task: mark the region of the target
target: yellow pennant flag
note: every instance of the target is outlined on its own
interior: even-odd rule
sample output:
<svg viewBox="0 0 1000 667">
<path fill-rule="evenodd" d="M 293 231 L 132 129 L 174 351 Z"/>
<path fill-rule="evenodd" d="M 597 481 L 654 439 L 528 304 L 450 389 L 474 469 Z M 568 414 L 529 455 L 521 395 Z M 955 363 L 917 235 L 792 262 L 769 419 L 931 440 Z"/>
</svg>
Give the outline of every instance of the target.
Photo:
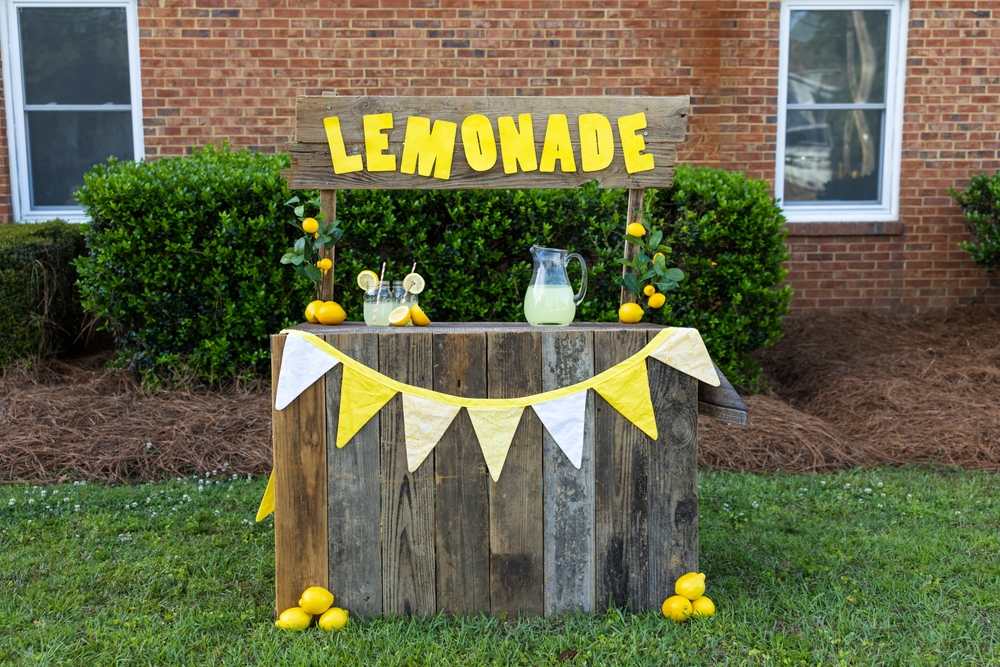
<svg viewBox="0 0 1000 667">
<path fill-rule="evenodd" d="M 659 437 L 650 396 L 647 369 L 645 359 L 641 359 L 627 370 L 594 386 L 594 390 L 625 417 L 654 440 Z"/>
<path fill-rule="evenodd" d="M 466 407 L 478 439 L 491 476 L 494 482 L 498 481 L 515 432 L 519 424 L 524 407 L 490 408 L 472 408 Z"/>
<path fill-rule="evenodd" d="M 406 450 L 409 473 L 415 472 L 444 434 L 461 408 L 461 406 L 447 404 L 403 393 L 402 397 Z"/>
<path fill-rule="evenodd" d="M 274 493 L 274 470 L 272 469 L 269 480 L 260 504 L 256 518 L 256 522 L 260 522 L 274 511 L 275 504 Z"/>
<path fill-rule="evenodd" d="M 692 328 L 671 328 L 662 343 L 649 355 L 676 369 L 712 386 L 719 386 L 720 382 L 713 363 L 699 332 Z"/>
<path fill-rule="evenodd" d="M 349 365 L 345 365 L 343 375 L 341 391 L 337 443 L 337 448 L 343 448 L 358 431 L 397 393 L 395 389 L 388 387 L 357 371 Z"/>
</svg>

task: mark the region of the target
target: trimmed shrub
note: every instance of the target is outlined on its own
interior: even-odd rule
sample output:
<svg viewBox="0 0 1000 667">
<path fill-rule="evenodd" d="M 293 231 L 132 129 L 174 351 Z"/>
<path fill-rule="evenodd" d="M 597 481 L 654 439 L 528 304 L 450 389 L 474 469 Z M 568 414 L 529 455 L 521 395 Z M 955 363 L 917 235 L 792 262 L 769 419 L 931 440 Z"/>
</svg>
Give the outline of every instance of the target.
<svg viewBox="0 0 1000 667">
<path fill-rule="evenodd" d="M 111 160 L 92 169 L 75 195 L 92 221 L 86 238 L 91 254 L 77 262 L 83 306 L 88 312 L 103 318 L 116 340 L 119 351 L 118 365 L 132 367 L 148 381 L 192 374 L 202 381 L 212 383 L 238 376 L 269 375 L 269 335 L 294 322 L 291 317 L 312 287 L 277 261 L 293 234 L 293 212 L 283 204 L 291 196 L 279 172 L 288 166 L 287 157 L 209 146 L 188 156 L 140 163 Z"/>
<path fill-rule="evenodd" d="M 68 350 L 81 333 L 83 315 L 75 285 L 77 273 L 72 261 L 85 252 L 84 227 L 57 220 L 38 224 L 14 224 L 0 225 L 0 368 L 17 359 L 42 357 Z"/>
<path fill-rule="evenodd" d="M 958 244 L 971 255 L 978 264 L 986 267 L 988 272 L 1000 268 L 1000 171 L 992 176 L 981 174 L 973 176 L 968 187 L 960 192 L 952 188 L 948 188 L 948 194 L 961 206 L 972 241 L 963 241 Z"/>
</svg>

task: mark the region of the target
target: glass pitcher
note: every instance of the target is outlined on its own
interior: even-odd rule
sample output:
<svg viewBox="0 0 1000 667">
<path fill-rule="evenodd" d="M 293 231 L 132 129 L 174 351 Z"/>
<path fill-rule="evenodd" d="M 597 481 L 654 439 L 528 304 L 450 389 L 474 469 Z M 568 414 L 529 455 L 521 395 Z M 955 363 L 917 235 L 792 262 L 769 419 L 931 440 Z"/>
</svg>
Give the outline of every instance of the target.
<svg viewBox="0 0 1000 667">
<path fill-rule="evenodd" d="M 524 303 L 524 310 L 526 321 L 533 326 L 567 326 L 574 320 L 576 306 L 583 300 L 586 293 L 587 281 L 587 268 L 583 257 L 576 253 L 568 254 L 566 250 L 547 248 L 534 245 L 530 249 L 534 263 L 533 273 L 526 292 Z M 566 269 L 569 260 L 575 258 L 579 260 L 582 269 L 581 286 L 580 291 L 574 295 L 570 285 Z"/>
</svg>

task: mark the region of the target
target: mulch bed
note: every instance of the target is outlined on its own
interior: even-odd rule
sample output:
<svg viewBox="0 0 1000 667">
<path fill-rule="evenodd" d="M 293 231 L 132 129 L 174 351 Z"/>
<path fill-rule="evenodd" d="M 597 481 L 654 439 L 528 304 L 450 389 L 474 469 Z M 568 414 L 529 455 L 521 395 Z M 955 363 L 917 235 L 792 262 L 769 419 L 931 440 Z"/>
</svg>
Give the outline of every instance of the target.
<svg viewBox="0 0 1000 667">
<path fill-rule="evenodd" d="M 921 463 L 1000 471 L 1000 310 L 965 309 L 907 318 L 890 318 L 863 313 L 788 318 L 783 341 L 759 355 L 775 395 L 747 397 L 749 424 L 743 428 L 700 418 L 699 461 L 707 468 L 751 471 L 826 472 L 858 466 Z M 175 391 L 144 392 L 126 373 L 105 371 L 106 355 L 94 355 L 70 361 L 50 361 L 28 369 L 9 370 L 0 380 L 0 483 L 23 482 L 39 483 L 72 479 L 132 482 L 214 471 L 262 476 L 271 469 L 269 388 L 241 386 L 213 392 Z"/>
</svg>

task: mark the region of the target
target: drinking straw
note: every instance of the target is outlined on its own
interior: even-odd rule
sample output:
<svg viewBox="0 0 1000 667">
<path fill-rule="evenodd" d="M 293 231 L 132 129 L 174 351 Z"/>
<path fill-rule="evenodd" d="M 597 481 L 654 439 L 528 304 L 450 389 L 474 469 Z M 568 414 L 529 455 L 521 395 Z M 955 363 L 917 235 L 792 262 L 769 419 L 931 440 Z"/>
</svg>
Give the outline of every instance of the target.
<svg viewBox="0 0 1000 667">
<path fill-rule="evenodd" d="M 376 313 L 377 309 L 380 299 L 381 289 L 381 285 L 384 279 L 384 275 L 386 267 L 386 263 L 384 261 L 381 269 L 381 273 L 379 281 L 379 285 L 376 291 Z"/>
</svg>

